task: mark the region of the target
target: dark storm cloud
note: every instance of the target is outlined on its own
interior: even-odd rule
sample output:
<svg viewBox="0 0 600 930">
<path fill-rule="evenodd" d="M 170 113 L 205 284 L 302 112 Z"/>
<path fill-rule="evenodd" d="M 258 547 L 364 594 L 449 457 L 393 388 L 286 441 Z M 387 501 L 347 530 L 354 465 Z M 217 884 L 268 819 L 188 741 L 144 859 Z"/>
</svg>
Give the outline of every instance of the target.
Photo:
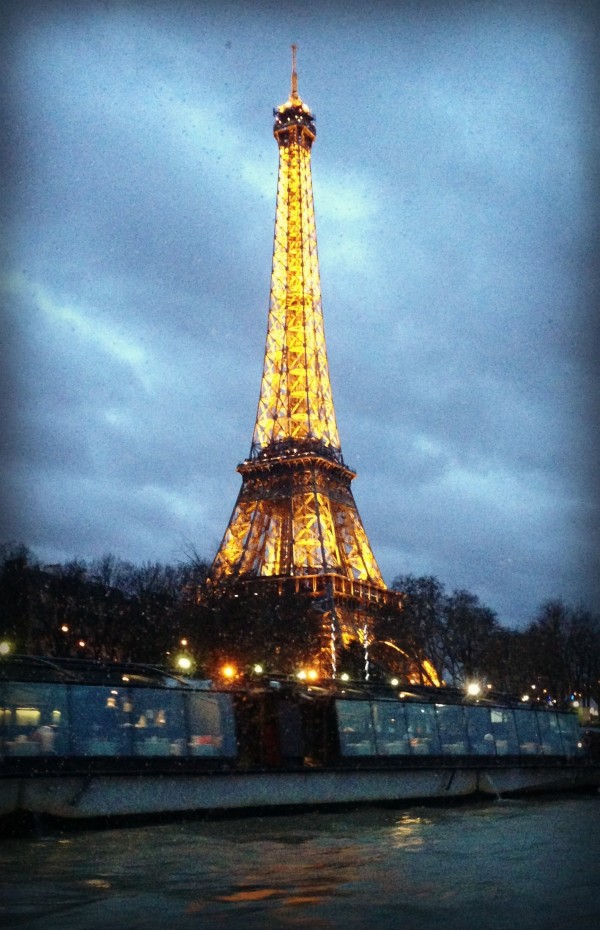
<svg viewBox="0 0 600 930">
<path fill-rule="evenodd" d="M 234 467 L 249 451 L 264 350 L 278 155 L 271 134 L 271 109 L 288 95 L 290 41 L 300 45 L 300 93 L 318 115 L 313 173 L 330 366 L 345 458 L 358 472 L 355 497 L 386 580 L 399 573 L 436 574 L 450 587 L 467 586 L 510 622 L 522 622 L 546 596 L 598 604 L 596 462 L 591 416 L 597 389 L 592 322 L 598 294 L 595 168 L 599 132 L 592 60 L 600 34 L 593 4 L 439 4 L 326 5 L 73 3 L 43 4 L 6 4 L 8 217 L 3 282 L 10 376 L 5 398 L 11 424 L 6 453 L 6 537 L 22 539 L 45 559 L 92 558 L 106 551 L 134 560 L 176 558 L 187 539 L 212 558 L 240 486 Z"/>
</svg>

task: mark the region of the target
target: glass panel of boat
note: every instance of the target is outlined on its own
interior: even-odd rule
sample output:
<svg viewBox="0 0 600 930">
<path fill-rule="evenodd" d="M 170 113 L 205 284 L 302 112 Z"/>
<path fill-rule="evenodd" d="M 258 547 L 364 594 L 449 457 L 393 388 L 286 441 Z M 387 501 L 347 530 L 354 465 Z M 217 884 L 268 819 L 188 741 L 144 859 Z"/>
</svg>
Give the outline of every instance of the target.
<svg viewBox="0 0 600 930">
<path fill-rule="evenodd" d="M 3 755 L 14 756 L 30 756 L 56 754 L 62 755 L 68 751 L 68 728 L 67 689 L 65 685 L 48 683 L 8 682 L 0 685 L 0 751 Z"/>
<path fill-rule="evenodd" d="M 436 711 L 440 735 L 442 752 L 451 755 L 463 755 L 468 754 L 468 742 L 464 707 L 460 705 L 446 705 L 436 704 Z"/>
<path fill-rule="evenodd" d="M 29 756 L 50 755 L 85 757 L 152 756 L 217 756 L 234 757 L 236 753 L 236 736 L 231 694 L 164 689 L 117 687 L 99 685 L 27 683 L 11 682 L 0 684 L 0 754 L 4 756 Z"/>
<path fill-rule="evenodd" d="M 307 701 L 302 693 L 255 692 L 251 699 L 249 695 L 190 688 L 95 684 L 7 681 L 0 683 L 0 756 L 7 758 L 33 756 L 93 757 L 170 757 L 230 759 L 266 768 L 334 764 L 336 756 L 394 757 L 419 756 L 584 756 L 579 723 L 576 714 L 539 708 L 424 702 L 386 697 L 345 698 L 325 694 Z M 328 722 L 332 708 L 334 725 L 332 733 Z"/>
<path fill-rule="evenodd" d="M 432 704 L 425 704 L 407 703 L 406 708 L 406 713 L 408 724 L 408 731 L 411 753 L 418 755 L 440 754 L 441 748 L 438 723 L 436 713 L 436 707 Z"/>
<path fill-rule="evenodd" d="M 377 755 L 375 739 L 372 705 L 370 701 L 360 701 L 337 699 L 336 704 L 340 748 L 342 756 L 355 755 Z"/>
</svg>

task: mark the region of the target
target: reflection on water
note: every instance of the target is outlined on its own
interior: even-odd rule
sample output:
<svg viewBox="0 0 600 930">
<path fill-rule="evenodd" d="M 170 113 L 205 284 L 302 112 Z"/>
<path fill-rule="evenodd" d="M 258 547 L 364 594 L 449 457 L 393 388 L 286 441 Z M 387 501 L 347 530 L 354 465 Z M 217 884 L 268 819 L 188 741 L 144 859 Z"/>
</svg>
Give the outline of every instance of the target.
<svg viewBox="0 0 600 930">
<path fill-rule="evenodd" d="M 286 928 L 400 930 L 464 930 L 472 926 L 486 930 L 596 930 L 600 923 L 597 886 L 600 873 L 600 796 L 495 802 L 454 807 L 423 807 L 401 810 L 362 809 L 347 813 L 321 813 L 215 821 L 187 821 L 166 825 L 42 835 L 34 839 L 6 840 L 0 845 L 1 904 L 0 925 L 27 930 L 170 930 L 212 928 L 277 930 Z"/>
</svg>

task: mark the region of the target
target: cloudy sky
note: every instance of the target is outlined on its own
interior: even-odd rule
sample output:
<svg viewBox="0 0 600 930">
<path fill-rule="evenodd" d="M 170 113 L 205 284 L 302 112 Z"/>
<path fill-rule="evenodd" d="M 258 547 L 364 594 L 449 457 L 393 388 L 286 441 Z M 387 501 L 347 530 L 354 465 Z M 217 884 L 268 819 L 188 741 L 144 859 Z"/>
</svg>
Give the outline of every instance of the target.
<svg viewBox="0 0 600 930">
<path fill-rule="evenodd" d="M 316 114 L 318 134 L 312 161 L 323 297 L 332 384 L 345 461 L 356 470 L 355 499 L 387 583 L 400 573 L 435 574 L 448 588 L 467 587 L 509 625 L 526 622 L 547 597 L 600 608 L 598 554 L 596 321 L 599 294 L 597 172 L 600 145 L 596 64 L 600 34 L 600 9 L 595 2 L 360 3 L 218 0 L 151 3 L 5 0 L 2 7 L 4 105 L 2 291 L 5 356 L 2 539 L 23 541 L 44 561 L 90 560 L 108 552 L 135 562 L 180 560 L 190 543 L 209 560 L 215 554 L 242 482 L 234 467 L 248 455 L 258 400 L 267 317 L 278 155 L 272 132 L 272 109 L 289 95 L 290 43 L 298 43 L 299 92 Z"/>
</svg>

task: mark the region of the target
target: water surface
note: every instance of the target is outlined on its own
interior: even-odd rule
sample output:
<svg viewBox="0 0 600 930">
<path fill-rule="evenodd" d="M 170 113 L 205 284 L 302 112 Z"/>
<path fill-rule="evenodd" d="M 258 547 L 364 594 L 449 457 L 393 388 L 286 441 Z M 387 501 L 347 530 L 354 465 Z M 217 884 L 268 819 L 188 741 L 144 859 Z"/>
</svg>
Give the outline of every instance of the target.
<svg viewBox="0 0 600 930">
<path fill-rule="evenodd" d="M 448 807 L 415 807 L 393 810 L 366 808 L 350 812 L 258 817 L 216 821 L 188 821 L 96 831 L 49 832 L 32 838 L 4 840 L 0 845 L 1 902 L 0 925 L 25 930 L 219 930 L 264 930 L 289 928 L 379 930 L 596 930 L 600 925 L 600 795 L 477 803 Z"/>
</svg>

